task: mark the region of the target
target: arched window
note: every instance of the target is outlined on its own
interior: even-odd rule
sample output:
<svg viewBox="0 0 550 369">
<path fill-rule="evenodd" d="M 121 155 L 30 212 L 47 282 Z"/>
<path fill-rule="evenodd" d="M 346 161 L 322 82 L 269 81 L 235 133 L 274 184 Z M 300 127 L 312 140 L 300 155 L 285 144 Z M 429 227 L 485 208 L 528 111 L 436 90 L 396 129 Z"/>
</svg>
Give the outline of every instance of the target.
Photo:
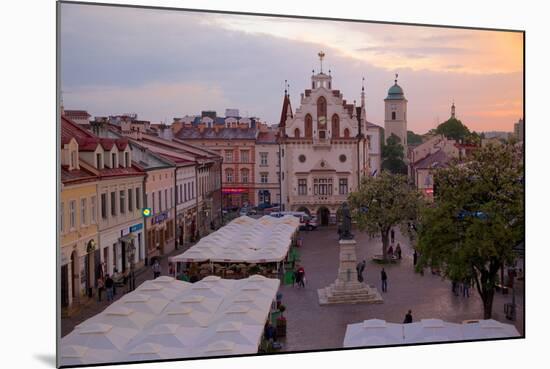
<svg viewBox="0 0 550 369">
<path fill-rule="evenodd" d="M 396 113 L 394 110 L 392 113 L 392 120 L 396 120 Z"/>
<path fill-rule="evenodd" d="M 296 128 L 294 131 L 294 138 L 299 138 L 300 136 L 300 132 L 299 128 Z"/>
<path fill-rule="evenodd" d="M 324 118 L 325 116 L 325 121 L 326 123 L 327 111 L 327 104 L 326 99 L 322 96 L 318 98 L 317 103 L 317 118 L 319 122 L 323 116 Z"/>
<path fill-rule="evenodd" d="M 313 120 L 311 115 L 309 114 L 308 113 L 305 117 L 305 137 L 310 138 L 311 138 L 313 134 L 312 129 L 312 124 Z"/>
<path fill-rule="evenodd" d="M 348 128 L 345 128 L 344 131 L 344 136 L 345 138 L 349 138 L 350 136 L 350 132 Z"/>
<path fill-rule="evenodd" d="M 339 116 L 336 114 L 335 113 L 332 117 L 332 137 L 334 138 L 338 138 L 339 136 Z"/>
</svg>

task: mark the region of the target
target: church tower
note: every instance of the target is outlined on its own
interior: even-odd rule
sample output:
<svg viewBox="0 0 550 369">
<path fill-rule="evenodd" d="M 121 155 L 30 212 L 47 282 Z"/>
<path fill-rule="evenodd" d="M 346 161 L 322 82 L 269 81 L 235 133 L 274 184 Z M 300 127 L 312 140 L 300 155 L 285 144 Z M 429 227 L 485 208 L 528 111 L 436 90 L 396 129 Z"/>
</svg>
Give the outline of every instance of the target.
<svg viewBox="0 0 550 369">
<path fill-rule="evenodd" d="M 385 105 L 385 119 L 384 126 L 385 132 L 384 136 L 386 141 L 393 134 L 399 137 L 404 148 L 404 155 L 407 156 L 407 100 L 404 95 L 403 89 L 398 85 L 397 80 L 398 76 L 397 74 L 393 85 L 389 88 L 387 97 L 384 99 Z"/>
</svg>

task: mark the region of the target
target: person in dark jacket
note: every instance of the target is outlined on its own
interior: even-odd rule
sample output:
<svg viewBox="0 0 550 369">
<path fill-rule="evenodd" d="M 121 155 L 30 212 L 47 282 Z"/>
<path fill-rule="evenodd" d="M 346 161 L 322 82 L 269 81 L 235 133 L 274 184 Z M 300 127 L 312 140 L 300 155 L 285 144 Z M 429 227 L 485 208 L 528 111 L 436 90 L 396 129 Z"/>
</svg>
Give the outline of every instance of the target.
<svg viewBox="0 0 550 369">
<path fill-rule="evenodd" d="M 381 275 L 382 288 L 382 292 L 387 292 L 387 280 L 388 278 L 384 268 L 382 268 Z"/>
<path fill-rule="evenodd" d="M 413 322 L 412 311 L 410 310 L 409 309 L 406 315 L 405 316 L 405 320 L 404 318 L 403 324 L 408 324 Z"/>
<path fill-rule="evenodd" d="M 114 297 L 114 282 L 112 278 L 107 274 L 106 276 L 105 285 L 107 297 L 107 300 L 108 302 L 113 301 Z"/>
</svg>

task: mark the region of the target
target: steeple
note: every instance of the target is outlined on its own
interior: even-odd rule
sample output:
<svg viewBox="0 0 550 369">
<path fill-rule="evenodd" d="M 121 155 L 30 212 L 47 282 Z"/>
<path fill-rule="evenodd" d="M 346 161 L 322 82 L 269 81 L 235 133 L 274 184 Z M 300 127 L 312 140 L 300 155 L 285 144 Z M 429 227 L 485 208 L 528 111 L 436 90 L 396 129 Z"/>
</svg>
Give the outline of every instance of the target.
<svg viewBox="0 0 550 369">
<path fill-rule="evenodd" d="M 451 107 L 451 118 L 455 118 L 455 108 L 454 99 Z"/>
<path fill-rule="evenodd" d="M 289 89 L 290 85 L 288 83 L 286 79 L 285 81 L 285 86 L 283 102 L 280 121 L 279 123 L 279 127 L 285 127 L 285 122 L 286 124 L 287 119 L 294 117 L 293 116 L 290 100 L 289 95 Z"/>
</svg>

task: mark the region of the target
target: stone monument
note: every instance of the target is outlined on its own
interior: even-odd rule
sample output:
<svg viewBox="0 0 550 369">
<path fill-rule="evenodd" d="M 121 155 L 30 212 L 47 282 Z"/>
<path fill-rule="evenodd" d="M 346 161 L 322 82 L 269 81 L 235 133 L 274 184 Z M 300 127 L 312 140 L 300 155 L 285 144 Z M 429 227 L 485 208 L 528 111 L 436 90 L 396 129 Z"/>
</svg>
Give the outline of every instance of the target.
<svg viewBox="0 0 550 369">
<path fill-rule="evenodd" d="M 356 250 L 356 242 L 351 231 L 351 216 L 350 211 L 345 201 L 342 206 L 342 220 L 339 244 L 339 265 L 338 274 L 335 282 L 327 287 L 318 290 L 319 303 L 322 305 L 330 304 L 355 303 L 381 303 L 384 301 L 375 287 L 366 284 L 358 281 L 356 267 L 357 263 Z"/>
</svg>

